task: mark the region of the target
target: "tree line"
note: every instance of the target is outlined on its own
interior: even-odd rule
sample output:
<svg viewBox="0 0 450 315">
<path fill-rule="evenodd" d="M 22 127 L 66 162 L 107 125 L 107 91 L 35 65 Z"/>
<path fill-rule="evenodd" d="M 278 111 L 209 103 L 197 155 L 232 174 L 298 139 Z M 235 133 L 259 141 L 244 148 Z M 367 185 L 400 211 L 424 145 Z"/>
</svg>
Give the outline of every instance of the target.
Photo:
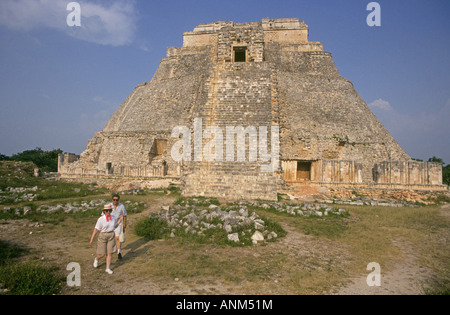
<svg viewBox="0 0 450 315">
<path fill-rule="evenodd" d="M 49 151 L 45 151 L 38 147 L 36 149 L 30 150 L 26 150 L 22 152 L 8 156 L 0 154 L 0 161 L 11 161 L 32 162 L 41 170 L 44 172 L 57 172 L 58 166 L 58 154 L 63 153 L 62 149 L 54 149 Z"/>
</svg>

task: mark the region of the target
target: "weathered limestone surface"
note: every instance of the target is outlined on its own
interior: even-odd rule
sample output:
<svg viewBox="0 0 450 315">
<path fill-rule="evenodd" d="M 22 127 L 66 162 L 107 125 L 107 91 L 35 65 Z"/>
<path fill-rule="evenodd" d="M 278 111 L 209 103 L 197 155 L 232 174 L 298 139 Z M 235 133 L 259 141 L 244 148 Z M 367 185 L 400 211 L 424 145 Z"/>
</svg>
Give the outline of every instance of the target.
<svg viewBox="0 0 450 315">
<path fill-rule="evenodd" d="M 59 156 L 59 172 L 62 177 L 103 176 L 118 176 L 134 178 L 170 177 L 181 178 L 184 183 L 183 194 L 217 196 L 229 198 L 276 199 L 278 189 L 283 186 L 310 183 L 329 186 L 358 185 L 423 185 L 442 190 L 442 169 L 438 164 L 413 162 L 373 114 L 347 79 L 341 77 L 330 53 L 324 51 L 322 42 L 308 42 L 308 25 L 297 19 L 264 19 L 260 22 L 247 23 L 221 22 L 202 24 L 183 34 L 182 48 L 169 47 L 151 81 L 139 84 L 112 116 L 103 130 L 95 134 L 80 157 L 70 154 Z M 202 131 L 214 126 L 215 133 L 201 137 L 203 145 L 197 146 L 192 142 L 190 159 L 181 161 L 175 160 L 170 149 L 181 139 L 170 135 L 176 126 L 187 126 L 193 139 L 195 120 L 200 118 Z M 261 172 L 261 166 L 268 164 L 259 153 L 255 159 L 250 158 L 249 148 L 259 147 L 262 128 L 279 131 L 280 149 L 272 158 L 280 160 L 279 167 L 270 172 Z M 237 140 L 233 140 L 235 147 L 231 153 L 225 149 L 227 127 L 255 127 L 259 137 L 245 136 L 245 160 L 237 160 Z M 267 152 L 271 153 L 272 134 L 267 134 Z M 203 154 L 205 150 L 212 150 L 215 158 L 211 160 Z M 210 145 L 223 141 L 222 150 Z M 194 152 L 200 150 L 201 158 Z"/>
</svg>

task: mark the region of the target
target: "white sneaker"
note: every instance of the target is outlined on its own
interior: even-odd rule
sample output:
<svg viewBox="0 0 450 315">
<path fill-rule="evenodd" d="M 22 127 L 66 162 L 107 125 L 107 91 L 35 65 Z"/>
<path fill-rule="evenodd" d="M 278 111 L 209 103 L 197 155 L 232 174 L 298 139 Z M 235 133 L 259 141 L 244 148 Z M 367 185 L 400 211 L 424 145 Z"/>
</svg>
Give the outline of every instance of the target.
<svg viewBox="0 0 450 315">
<path fill-rule="evenodd" d="M 95 269 L 96 268 L 98 267 L 98 259 L 96 258 L 95 257 L 93 265 Z"/>
<path fill-rule="evenodd" d="M 109 274 L 113 274 L 113 271 L 111 269 L 107 268 L 105 271 Z"/>
</svg>

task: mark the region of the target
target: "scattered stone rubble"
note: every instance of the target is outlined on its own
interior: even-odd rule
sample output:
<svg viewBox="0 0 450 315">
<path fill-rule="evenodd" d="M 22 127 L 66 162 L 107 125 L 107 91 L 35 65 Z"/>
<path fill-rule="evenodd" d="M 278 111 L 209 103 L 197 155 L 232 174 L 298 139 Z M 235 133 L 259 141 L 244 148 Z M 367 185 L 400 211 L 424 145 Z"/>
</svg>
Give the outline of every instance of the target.
<svg viewBox="0 0 450 315">
<path fill-rule="evenodd" d="M 176 229 L 184 229 L 185 233 L 196 234 L 202 236 L 207 229 L 222 229 L 226 231 L 228 240 L 234 242 L 239 243 L 243 237 L 250 236 L 254 245 L 265 241 L 274 240 L 279 236 L 268 228 L 265 221 L 254 212 L 249 213 L 249 207 L 260 207 L 264 209 L 273 209 L 293 215 L 310 216 L 326 216 L 332 213 L 338 215 L 345 213 L 346 209 L 336 209 L 324 204 L 320 204 L 306 203 L 302 205 L 293 206 L 278 202 L 271 203 L 259 202 L 240 202 L 222 207 L 210 203 L 210 199 L 202 200 L 193 198 L 177 205 L 163 206 L 158 213 L 151 213 L 149 217 L 154 217 L 162 219 L 166 221 L 171 229 L 171 237 L 175 237 Z"/>
<path fill-rule="evenodd" d="M 37 191 L 39 187 L 35 186 L 30 188 L 18 187 L 7 187 L 4 191 L 0 189 L 0 194 L 2 194 L 6 193 L 6 195 L 0 195 L 0 202 L 5 201 L 3 200 L 11 199 L 15 202 L 29 201 L 33 201 L 37 199 L 37 195 L 38 194 L 32 193 Z"/>
<path fill-rule="evenodd" d="M 97 200 L 91 200 L 90 202 L 84 201 L 79 202 L 75 201 L 71 203 L 66 203 L 65 205 L 59 204 L 55 206 L 42 205 L 37 208 L 37 212 L 41 212 L 52 213 L 60 211 L 64 211 L 66 213 L 76 213 L 80 211 L 85 212 L 89 210 L 96 209 L 101 209 L 102 206 L 108 202 L 102 199 Z"/>
<path fill-rule="evenodd" d="M 320 216 L 318 217 L 327 216 L 330 214 L 340 215 L 346 213 L 346 209 L 332 207 L 324 203 L 316 203 L 306 202 L 302 204 L 290 204 L 279 202 L 270 202 L 257 201 L 253 202 L 239 202 L 239 204 L 247 204 L 251 206 L 258 207 L 265 209 L 271 209 L 275 210 L 279 212 L 284 212 L 291 215 L 298 216 Z"/>
<path fill-rule="evenodd" d="M 41 189 L 37 186 L 32 187 L 6 187 L 5 190 L 0 189 L 0 203 L 7 203 L 12 202 L 16 203 L 25 202 L 29 202 L 34 201 L 38 199 L 38 192 L 46 192 L 41 187 Z M 90 191 L 94 191 L 97 189 L 93 185 L 89 185 L 88 190 Z M 76 193 L 80 193 L 82 188 L 72 188 Z"/>
<path fill-rule="evenodd" d="M 96 199 L 89 201 L 77 201 L 69 202 L 65 204 L 49 205 L 41 205 L 36 208 L 36 212 L 52 214 L 52 213 L 59 212 L 71 213 L 84 212 L 95 209 L 99 209 L 99 214 L 105 203 L 111 202 L 103 199 Z M 22 215 L 26 215 L 32 211 L 32 207 L 28 206 L 18 207 L 13 208 L 9 207 L 4 207 L 2 212 L 9 212 L 19 216 Z M 128 200 L 124 202 L 125 206 L 128 210 L 136 208 L 141 205 L 146 206 L 143 202 L 132 202 Z"/>
<path fill-rule="evenodd" d="M 380 200 L 376 198 L 359 197 L 351 199 L 328 200 L 322 201 L 325 203 L 337 203 L 345 205 L 369 206 L 379 206 L 398 207 L 402 207 L 406 206 L 411 207 L 420 207 L 417 204 L 407 200 Z"/>
<path fill-rule="evenodd" d="M 276 239 L 279 236 L 274 231 L 270 231 L 266 226 L 266 222 L 253 211 L 250 215 L 246 205 L 228 205 L 225 207 L 220 207 L 214 204 L 204 205 L 209 203 L 209 199 L 199 202 L 195 197 L 181 205 L 163 206 L 159 213 L 151 213 L 149 217 L 154 217 L 162 219 L 166 221 L 171 229 L 171 237 L 175 237 L 175 233 L 177 229 L 184 229 L 185 233 L 196 234 L 200 236 L 205 235 L 204 232 L 209 229 L 222 229 L 226 231 L 228 240 L 237 243 L 241 242 L 242 238 L 251 236 L 252 243 L 255 244 L 268 240 Z"/>
</svg>

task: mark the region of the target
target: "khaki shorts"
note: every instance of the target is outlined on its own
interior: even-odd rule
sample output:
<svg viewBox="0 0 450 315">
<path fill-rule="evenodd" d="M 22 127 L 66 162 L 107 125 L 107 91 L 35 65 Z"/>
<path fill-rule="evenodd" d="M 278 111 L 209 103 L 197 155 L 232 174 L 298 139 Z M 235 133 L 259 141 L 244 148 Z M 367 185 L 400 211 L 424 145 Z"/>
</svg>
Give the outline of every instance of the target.
<svg viewBox="0 0 450 315">
<path fill-rule="evenodd" d="M 114 253 L 116 250 L 116 245 L 115 236 L 114 232 L 101 232 L 99 235 L 97 243 L 97 255 L 101 255 L 110 254 Z"/>
</svg>

